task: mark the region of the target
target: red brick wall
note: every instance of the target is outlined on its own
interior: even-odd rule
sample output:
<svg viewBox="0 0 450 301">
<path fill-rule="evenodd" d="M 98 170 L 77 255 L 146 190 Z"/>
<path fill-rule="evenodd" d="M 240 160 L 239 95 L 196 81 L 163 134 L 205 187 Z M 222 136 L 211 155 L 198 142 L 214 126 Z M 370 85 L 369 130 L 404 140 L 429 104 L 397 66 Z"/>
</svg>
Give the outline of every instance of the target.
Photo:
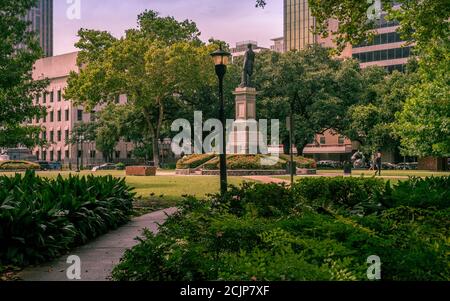
<svg viewBox="0 0 450 301">
<path fill-rule="evenodd" d="M 155 176 L 157 168 L 156 167 L 142 166 L 130 166 L 126 167 L 126 175 L 129 176 Z"/>
</svg>

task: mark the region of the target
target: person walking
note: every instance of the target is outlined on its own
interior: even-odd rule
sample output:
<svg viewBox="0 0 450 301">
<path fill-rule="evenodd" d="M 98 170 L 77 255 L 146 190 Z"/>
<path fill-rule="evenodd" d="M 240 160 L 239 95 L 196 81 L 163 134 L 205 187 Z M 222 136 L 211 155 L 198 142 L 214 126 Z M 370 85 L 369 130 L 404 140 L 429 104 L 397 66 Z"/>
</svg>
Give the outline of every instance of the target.
<svg viewBox="0 0 450 301">
<path fill-rule="evenodd" d="M 375 177 L 377 174 L 377 172 L 379 176 L 381 176 L 382 162 L 382 155 L 381 150 L 380 148 L 376 154 L 376 160 L 375 158 L 376 164 L 376 168 Z"/>
</svg>

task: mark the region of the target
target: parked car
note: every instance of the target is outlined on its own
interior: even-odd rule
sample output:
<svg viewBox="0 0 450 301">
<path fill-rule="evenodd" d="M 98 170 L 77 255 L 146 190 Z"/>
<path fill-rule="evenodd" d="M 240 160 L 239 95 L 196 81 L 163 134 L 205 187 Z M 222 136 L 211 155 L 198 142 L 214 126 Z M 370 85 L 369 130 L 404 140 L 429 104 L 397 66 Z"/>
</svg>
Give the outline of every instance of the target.
<svg viewBox="0 0 450 301">
<path fill-rule="evenodd" d="M 111 163 L 107 163 L 99 166 L 95 166 L 92 170 L 94 172 L 102 170 L 116 170 L 117 168 L 116 169 L 116 164 Z"/>
<path fill-rule="evenodd" d="M 386 162 L 388 163 L 382 163 L 382 169 L 387 170 L 393 170 L 398 169 L 397 165 L 392 163 Z"/>
<path fill-rule="evenodd" d="M 414 162 L 410 163 L 401 163 L 397 164 L 397 168 L 395 169 L 404 170 L 417 170 L 418 166 L 418 164 L 417 162 Z"/>
<path fill-rule="evenodd" d="M 317 161 L 317 168 L 320 169 L 339 169 L 343 168 L 343 163 L 338 161 L 327 160 Z"/>
<path fill-rule="evenodd" d="M 56 162 L 40 161 L 35 162 L 40 165 L 40 169 L 45 171 L 48 170 L 60 170 L 62 169 L 62 165 L 60 162 Z"/>
</svg>

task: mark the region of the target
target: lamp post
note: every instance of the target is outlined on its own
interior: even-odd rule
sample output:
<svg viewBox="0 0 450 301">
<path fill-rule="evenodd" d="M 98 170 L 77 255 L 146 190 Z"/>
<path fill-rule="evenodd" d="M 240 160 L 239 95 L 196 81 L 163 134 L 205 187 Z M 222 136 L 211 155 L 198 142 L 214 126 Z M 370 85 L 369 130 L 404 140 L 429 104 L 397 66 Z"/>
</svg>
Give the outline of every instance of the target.
<svg viewBox="0 0 450 301">
<path fill-rule="evenodd" d="M 227 177 L 226 154 L 226 123 L 224 109 L 223 83 L 223 80 L 227 70 L 227 66 L 231 55 L 230 53 L 223 50 L 221 45 L 219 50 L 215 51 L 211 55 L 214 61 L 216 74 L 219 80 L 219 119 L 222 124 L 222 151 L 220 155 L 220 180 L 221 194 L 224 195 L 227 191 Z"/>
</svg>

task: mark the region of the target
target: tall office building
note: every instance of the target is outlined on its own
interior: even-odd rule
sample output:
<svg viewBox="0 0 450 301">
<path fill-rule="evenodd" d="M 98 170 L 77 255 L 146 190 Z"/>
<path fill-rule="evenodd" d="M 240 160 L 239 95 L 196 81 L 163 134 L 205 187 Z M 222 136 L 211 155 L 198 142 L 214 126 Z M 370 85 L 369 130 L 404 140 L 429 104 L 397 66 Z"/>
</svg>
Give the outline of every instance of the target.
<svg viewBox="0 0 450 301">
<path fill-rule="evenodd" d="M 40 43 L 46 57 L 53 56 L 53 0 L 39 0 L 37 6 L 31 9 L 28 13 L 24 18 L 27 21 L 31 22 L 29 29 L 31 31 L 33 31 L 38 35 Z"/>
<path fill-rule="evenodd" d="M 406 45 L 406 42 L 402 40 L 400 36 L 396 31 L 400 24 L 396 21 L 389 21 L 385 20 L 386 14 L 383 13 L 380 20 L 375 23 L 375 35 L 372 41 L 359 44 L 352 47 L 352 57 L 360 61 L 362 68 L 375 65 L 386 68 L 391 73 L 393 70 L 404 71 L 406 65 L 409 57 L 411 56 L 412 45 Z"/>
<path fill-rule="evenodd" d="M 302 49 L 311 44 L 318 43 L 318 37 L 311 32 L 315 27 L 315 18 L 311 14 L 307 0 L 284 0 L 284 39 L 285 37 L 284 45 L 286 51 L 297 49 L 297 50 Z"/>
</svg>

